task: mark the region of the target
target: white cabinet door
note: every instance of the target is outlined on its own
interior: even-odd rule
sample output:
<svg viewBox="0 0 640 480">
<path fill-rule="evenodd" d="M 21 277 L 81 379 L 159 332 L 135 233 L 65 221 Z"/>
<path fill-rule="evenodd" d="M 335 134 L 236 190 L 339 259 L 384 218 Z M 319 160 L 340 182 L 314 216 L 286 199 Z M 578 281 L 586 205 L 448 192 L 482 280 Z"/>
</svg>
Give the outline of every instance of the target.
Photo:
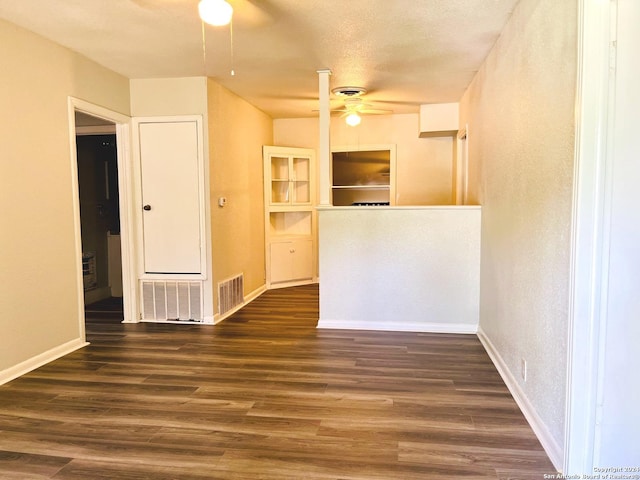
<svg viewBox="0 0 640 480">
<path fill-rule="evenodd" d="M 291 276 L 292 276 L 292 280 L 296 280 L 311 279 L 313 276 L 313 257 L 312 240 L 298 240 L 293 242 L 293 260 Z"/>
<path fill-rule="evenodd" d="M 271 275 L 270 280 L 272 284 L 284 282 L 303 280 L 313 278 L 313 253 L 312 240 L 295 240 L 289 241 L 275 242 L 271 244 Z"/>
<path fill-rule="evenodd" d="M 141 121 L 138 125 L 142 196 L 143 257 L 145 273 L 169 273 L 188 274 L 201 273 L 201 184 L 200 179 L 201 171 L 200 126 L 196 120 L 179 121 Z"/>
<path fill-rule="evenodd" d="M 292 242 L 276 242 L 271 244 L 270 254 L 271 256 L 271 272 L 270 279 L 271 283 L 277 283 L 289 281 L 291 280 L 292 261 L 291 257 L 292 255 Z"/>
</svg>

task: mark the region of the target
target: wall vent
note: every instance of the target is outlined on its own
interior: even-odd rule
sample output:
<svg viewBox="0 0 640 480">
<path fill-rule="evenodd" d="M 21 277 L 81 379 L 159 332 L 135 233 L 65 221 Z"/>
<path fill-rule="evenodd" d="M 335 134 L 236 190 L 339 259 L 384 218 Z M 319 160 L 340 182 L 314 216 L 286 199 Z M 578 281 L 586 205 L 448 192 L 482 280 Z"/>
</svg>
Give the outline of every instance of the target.
<svg viewBox="0 0 640 480">
<path fill-rule="evenodd" d="M 221 316 L 234 308 L 244 303 L 243 273 L 234 277 L 218 283 L 218 292 L 219 312 Z"/>
<path fill-rule="evenodd" d="M 151 321 L 203 321 L 203 297 L 202 293 L 203 285 L 201 281 L 174 281 L 152 280 L 142 280 L 141 284 L 142 304 L 142 320 Z"/>
</svg>

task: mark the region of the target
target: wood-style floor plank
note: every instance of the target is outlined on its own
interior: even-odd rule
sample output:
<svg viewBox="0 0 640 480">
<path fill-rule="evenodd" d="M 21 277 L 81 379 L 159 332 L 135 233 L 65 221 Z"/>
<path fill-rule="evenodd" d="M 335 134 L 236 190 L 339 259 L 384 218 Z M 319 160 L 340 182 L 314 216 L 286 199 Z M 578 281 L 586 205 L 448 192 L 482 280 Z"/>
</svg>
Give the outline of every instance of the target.
<svg viewBox="0 0 640 480">
<path fill-rule="evenodd" d="M 462 335 L 326 330 L 316 330 L 318 315 L 318 286 L 304 286 L 269 291 L 218 326 L 158 324 L 120 324 L 117 312 L 87 312 L 87 334 L 90 345 L 0 387 L 0 478 L 14 479 L 237 480 L 354 480 L 425 479 L 510 480 L 540 478 L 555 471 L 476 336 Z"/>
</svg>

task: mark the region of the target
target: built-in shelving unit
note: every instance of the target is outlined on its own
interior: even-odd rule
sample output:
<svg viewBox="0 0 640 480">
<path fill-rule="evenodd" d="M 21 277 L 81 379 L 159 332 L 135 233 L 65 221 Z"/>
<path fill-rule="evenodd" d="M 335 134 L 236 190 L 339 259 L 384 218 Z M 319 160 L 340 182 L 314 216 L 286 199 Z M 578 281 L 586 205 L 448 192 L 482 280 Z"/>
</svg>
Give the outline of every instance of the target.
<svg viewBox="0 0 640 480">
<path fill-rule="evenodd" d="M 388 145 L 383 146 L 363 146 L 358 149 L 348 148 L 334 148 L 332 152 L 332 204 L 335 206 L 395 204 L 394 185 L 395 147 Z"/>
<path fill-rule="evenodd" d="M 314 183 L 315 163 L 315 155 L 313 150 L 281 147 L 265 146 L 263 151 L 264 165 L 266 272 L 266 282 L 268 288 L 288 286 L 312 282 L 316 276 L 315 205 L 315 187 Z"/>
</svg>

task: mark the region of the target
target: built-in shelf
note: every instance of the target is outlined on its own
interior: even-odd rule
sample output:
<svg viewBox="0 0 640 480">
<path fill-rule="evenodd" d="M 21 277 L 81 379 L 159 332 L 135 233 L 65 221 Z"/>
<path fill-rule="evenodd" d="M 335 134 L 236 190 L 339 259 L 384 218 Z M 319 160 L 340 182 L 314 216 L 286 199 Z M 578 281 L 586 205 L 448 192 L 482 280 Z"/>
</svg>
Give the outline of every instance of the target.
<svg viewBox="0 0 640 480">
<path fill-rule="evenodd" d="M 336 190 L 343 189 L 349 189 L 364 190 L 368 189 L 379 190 L 387 190 L 390 188 L 389 185 L 339 185 L 331 187 Z"/>
<path fill-rule="evenodd" d="M 286 236 L 310 236 L 312 233 L 312 211 L 273 211 L 269 213 L 269 222 L 270 234 L 272 238 Z"/>
<path fill-rule="evenodd" d="M 271 288 L 312 282 L 316 276 L 316 252 L 314 194 L 313 176 L 314 172 L 314 154 L 312 150 L 278 147 L 264 147 L 264 163 L 266 273 L 267 287 Z"/>
<path fill-rule="evenodd" d="M 395 148 L 391 146 L 363 146 L 358 150 L 337 148 L 332 151 L 332 205 L 337 206 L 347 206 L 365 203 L 370 204 L 390 204 L 394 203 L 392 192 L 393 178 L 393 169 L 395 154 Z"/>
</svg>

